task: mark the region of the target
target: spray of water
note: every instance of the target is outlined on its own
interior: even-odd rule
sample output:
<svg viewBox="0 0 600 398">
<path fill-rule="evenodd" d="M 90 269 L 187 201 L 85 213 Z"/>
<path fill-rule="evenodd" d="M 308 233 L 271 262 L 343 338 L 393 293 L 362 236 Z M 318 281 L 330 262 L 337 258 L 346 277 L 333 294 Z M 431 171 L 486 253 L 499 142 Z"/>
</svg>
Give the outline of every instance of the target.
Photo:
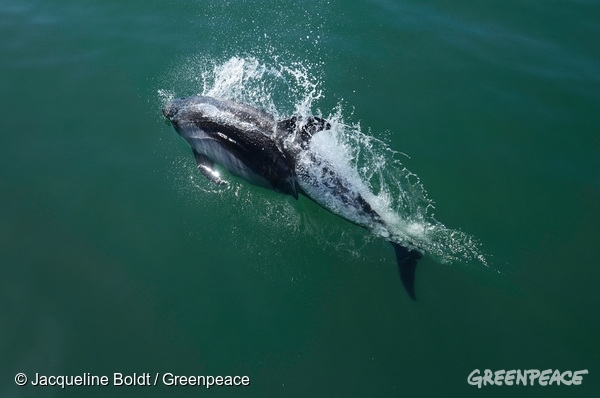
<svg viewBox="0 0 600 398">
<path fill-rule="evenodd" d="M 200 57 L 185 60 L 167 81 L 172 90 L 158 90 L 159 98 L 162 104 L 176 95 L 180 96 L 199 94 L 246 103 L 265 110 L 280 119 L 294 115 L 324 117 L 331 123 L 332 129 L 320 132 L 313 137 L 310 148 L 313 155 L 325 159 L 356 188 L 383 220 L 388 228 L 382 229 L 372 228 L 371 233 L 416 248 L 443 262 L 462 262 L 475 263 L 487 268 L 488 264 L 478 242 L 469 235 L 461 231 L 449 229 L 435 219 L 431 213 L 433 204 L 417 175 L 406 169 L 401 162 L 403 154 L 392 149 L 387 143 L 364 132 L 359 123 L 346 123 L 344 115 L 344 106 L 340 102 L 331 113 L 323 114 L 319 107 L 319 102 L 323 97 L 321 80 L 306 63 L 281 63 L 276 56 L 267 62 L 263 62 L 252 56 L 230 58 L 222 62 Z M 289 209 L 275 207 L 272 211 L 290 213 Z M 301 222 L 302 218 L 292 217 L 297 223 Z M 239 193 L 239 187 L 234 189 Z"/>
</svg>

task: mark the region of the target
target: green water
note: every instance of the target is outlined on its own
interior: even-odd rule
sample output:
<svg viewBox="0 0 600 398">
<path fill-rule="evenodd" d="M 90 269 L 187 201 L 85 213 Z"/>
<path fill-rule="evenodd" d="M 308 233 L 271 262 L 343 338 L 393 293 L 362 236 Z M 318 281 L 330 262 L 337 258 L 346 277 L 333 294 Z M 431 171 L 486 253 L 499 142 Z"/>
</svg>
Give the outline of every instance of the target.
<svg viewBox="0 0 600 398">
<path fill-rule="evenodd" d="M 295 2 L 255 1 L 153 1 L 149 2 L 4 0 L 0 4 L 0 101 L 3 116 L 0 166 L 0 396 L 292 396 L 595 396 L 600 390 L 600 338 L 597 244 L 600 221 L 600 50 L 600 5 L 594 1 L 506 1 L 502 2 L 332 1 Z M 342 103 L 345 119 L 406 155 L 401 162 L 418 177 L 435 204 L 435 220 L 477 238 L 494 272 L 468 262 L 441 263 L 427 254 L 417 267 L 417 302 L 410 301 L 399 283 L 392 246 L 311 203 L 240 183 L 238 191 L 216 191 L 195 172 L 190 150 L 162 120 L 159 89 L 183 95 L 201 91 L 200 62 L 221 63 L 235 56 L 288 65 L 306 64 L 324 96 L 313 109 L 328 114 Z M 19 371 L 28 375 L 109 375 L 114 374 L 249 375 L 248 387 L 87 386 L 59 387 L 16 386 L 14 379 Z M 466 377 L 475 369 L 533 369 L 588 370 L 581 386 L 470 386 Z"/>
</svg>

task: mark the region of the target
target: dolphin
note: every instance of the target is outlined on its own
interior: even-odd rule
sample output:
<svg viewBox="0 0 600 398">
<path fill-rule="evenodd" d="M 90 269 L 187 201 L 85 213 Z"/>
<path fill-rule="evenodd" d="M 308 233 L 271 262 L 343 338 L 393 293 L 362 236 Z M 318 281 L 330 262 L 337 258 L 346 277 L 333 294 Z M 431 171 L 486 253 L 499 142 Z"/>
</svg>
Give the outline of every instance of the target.
<svg viewBox="0 0 600 398">
<path fill-rule="evenodd" d="M 215 168 L 215 164 L 253 184 L 269 188 L 281 193 L 290 195 L 297 199 L 299 192 L 336 215 L 372 231 L 387 230 L 385 222 L 364 197 L 362 188 L 354 185 L 328 162 L 309 150 L 311 140 L 314 134 L 331 128 L 331 124 L 322 118 L 295 116 L 279 121 L 271 114 L 249 105 L 229 100 L 222 100 L 207 96 L 195 96 L 172 99 L 167 102 L 162 111 L 177 132 L 191 147 L 200 172 L 215 184 L 226 184 Z M 414 282 L 417 262 L 422 256 L 421 252 L 389 239 L 394 248 L 401 280 L 409 296 L 416 301 Z"/>
</svg>

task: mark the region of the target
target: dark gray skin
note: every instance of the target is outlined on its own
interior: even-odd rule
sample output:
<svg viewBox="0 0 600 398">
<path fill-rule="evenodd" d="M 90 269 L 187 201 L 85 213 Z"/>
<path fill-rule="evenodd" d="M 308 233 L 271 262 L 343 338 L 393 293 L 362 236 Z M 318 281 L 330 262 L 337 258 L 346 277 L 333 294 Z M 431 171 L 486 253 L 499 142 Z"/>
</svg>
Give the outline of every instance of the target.
<svg viewBox="0 0 600 398">
<path fill-rule="evenodd" d="M 276 191 L 298 197 L 298 193 L 292 160 L 283 153 L 271 137 L 276 127 L 273 117 L 255 108 L 227 101 L 221 101 L 210 97 L 194 96 L 171 100 L 163 109 L 163 113 L 170 121 L 175 129 L 191 146 L 200 171 L 213 182 L 220 184 L 224 183 L 214 169 L 214 163 L 219 164 L 233 174 L 241 177 L 254 184 L 270 188 Z"/>
<path fill-rule="evenodd" d="M 322 118 L 310 117 L 304 119 L 295 117 L 277 122 L 272 115 L 249 105 L 203 96 L 193 96 L 170 100 L 163 109 L 163 114 L 192 149 L 200 171 L 210 180 L 218 184 L 225 184 L 213 167 L 216 162 L 232 174 L 239 176 L 252 183 L 298 198 L 298 193 L 302 193 L 330 211 L 352 222 L 369 229 L 375 224 L 386 227 L 381 218 L 344 177 L 335 172 L 334 168 L 306 152 L 314 133 L 331 128 L 330 124 Z M 416 299 L 414 285 L 416 265 L 421 253 L 390 240 L 395 250 L 400 276 L 406 291 L 412 299 Z M 310 161 L 324 178 L 317 178 L 301 166 L 299 158 L 307 153 Z M 324 198 L 335 199 L 336 208 L 332 208 Z"/>
</svg>

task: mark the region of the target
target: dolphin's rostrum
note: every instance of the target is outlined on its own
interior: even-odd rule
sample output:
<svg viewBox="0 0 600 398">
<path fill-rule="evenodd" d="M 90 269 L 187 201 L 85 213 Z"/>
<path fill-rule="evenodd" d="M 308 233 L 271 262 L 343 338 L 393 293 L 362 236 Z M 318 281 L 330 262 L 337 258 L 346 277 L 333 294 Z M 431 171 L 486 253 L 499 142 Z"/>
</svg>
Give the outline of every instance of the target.
<svg viewBox="0 0 600 398">
<path fill-rule="evenodd" d="M 333 213 L 368 229 L 387 228 L 384 221 L 353 184 L 324 159 L 318 158 L 308 150 L 312 136 L 320 131 L 331 129 L 331 125 L 323 118 L 294 116 L 278 122 L 272 115 L 252 106 L 228 100 L 221 100 L 206 96 L 193 96 L 185 98 L 172 99 L 163 107 L 163 113 L 179 134 L 191 147 L 201 173 L 214 183 L 225 184 L 214 167 L 215 162 L 231 173 L 255 184 L 298 198 L 300 192 Z M 415 300 L 414 284 L 417 261 L 423 255 L 418 251 L 389 239 L 395 250 L 401 280 L 409 296 Z"/>
</svg>

